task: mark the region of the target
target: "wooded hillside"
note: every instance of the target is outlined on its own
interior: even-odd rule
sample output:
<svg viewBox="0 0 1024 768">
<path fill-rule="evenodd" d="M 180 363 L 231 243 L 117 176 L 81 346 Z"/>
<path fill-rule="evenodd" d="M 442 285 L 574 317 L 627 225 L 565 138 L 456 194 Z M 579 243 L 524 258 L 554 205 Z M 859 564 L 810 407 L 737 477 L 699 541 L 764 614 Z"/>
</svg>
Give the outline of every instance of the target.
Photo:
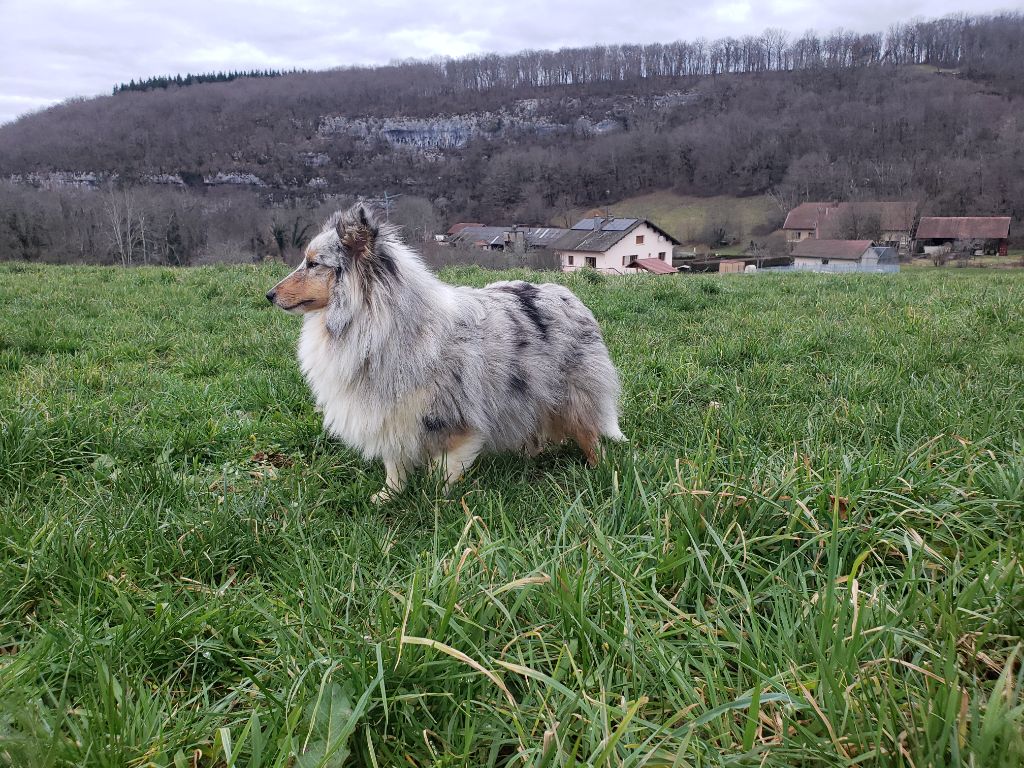
<svg viewBox="0 0 1024 768">
<path fill-rule="evenodd" d="M 52 253 L 68 236 L 55 234 L 55 218 L 66 219 L 72 209 L 98 231 L 75 233 L 75 250 L 87 259 L 101 258 L 101 229 L 113 214 L 75 188 L 144 187 L 137 208 L 153 195 L 165 199 L 149 219 L 177 220 L 177 230 L 195 230 L 194 243 L 171 249 L 191 262 L 212 238 L 255 252 L 279 238 L 270 234 L 272 219 L 287 229 L 297 223 L 286 210 L 318 208 L 329 198 L 401 193 L 422 231 L 460 219 L 531 224 L 553 222 L 569 211 L 663 188 L 700 196 L 773 194 L 782 207 L 807 199 L 914 198 L 926 213 L 1024 215 L 1024 15 L 1011 13 L 992 17 L 964 16 L 892 26 L 885 33 L 790 37 L 778 29 L 745 38 L 638 46 L 608 46 L 362 68 L 205 82 L 198 75 L 99 98 L 77 100 L 25 117 L 0 129 L 0 175 L 15 182 L 2 190 L 5 227 L 0 233 L 0 255 L 31 258 Z M 212 221 L 227 218 L 234 222 L 221 233 Z"/>
</svg>

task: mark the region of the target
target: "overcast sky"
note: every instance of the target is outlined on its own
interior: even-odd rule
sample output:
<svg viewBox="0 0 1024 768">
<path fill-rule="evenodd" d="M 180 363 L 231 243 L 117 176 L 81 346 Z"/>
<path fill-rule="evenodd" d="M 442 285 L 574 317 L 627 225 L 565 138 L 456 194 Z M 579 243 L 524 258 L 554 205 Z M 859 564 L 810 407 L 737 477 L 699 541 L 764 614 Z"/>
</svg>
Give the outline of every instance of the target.
<svg viewBox="0 0 1024 768">
<path fill-rule="evenodd" d="M 406 1 L 254 0 L 136 0 L 0 0 L 5 40 L 0 49 L 0 122 L 71 97 L 109 93 L 115 83 L 153 75 L 251 68 L 295 68 L 320 69 L 352 64 L 377 64 L 405 58 L 454 57 L 483 52 L 510 52 L 527 48 L 553 48 L 601 43 L 652 42 L 756 33 L 772 25 L 798 35 L 810 27 L 822 32 L 841 27 L 858 31 L 883 31 L 890 22 L 935 17 L 954 12 L 985 12 L 1020 7 L 1020 1 L 988 2 L 984 0 L 789 0 L 726 0 L 722 1 L 660 0 L 638 3 L 604 0 L 489 0 Z"/>
</svg>

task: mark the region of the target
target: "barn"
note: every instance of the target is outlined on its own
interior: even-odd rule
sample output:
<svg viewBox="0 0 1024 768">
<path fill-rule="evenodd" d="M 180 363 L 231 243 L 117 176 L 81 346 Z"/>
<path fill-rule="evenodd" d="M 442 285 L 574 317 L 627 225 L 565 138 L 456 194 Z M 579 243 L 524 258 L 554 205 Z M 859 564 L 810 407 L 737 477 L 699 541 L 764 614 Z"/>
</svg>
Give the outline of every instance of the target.
<svg viewBox="0 0 1024 768">
<path fill-rule="evenodd" d="M 994 253 L 1004 256 L 1008 253 L 1010 217 L 922 217 L 917 230 L 916 245 L 915 251 L 919 253 L 929 253 L 938 248 L 956 248 L 961 245 L 973 252 Z"/>
<path fill-rule="evenodd" d="M 893 268 L 898 269 L 898 257 L 895 248 L 888 246 L 874 246 L 871 240 L 824 240 L 806 239 L 794 245 L 792 252 L 795 268 L 822 271 L 865 271 L 872 270 L 887 271 Z"/>
<path fill-rule="evenodd" d="M 815 202 L 802 203 L 790 211 L 783 226 L 788 242 L 792 245 L 807 239 L 861 239 L 870 238 L 876 242 L 896 248 L 900 252 L 909 253 L 912 232 L 917 213 L 917 203 L 910 201 L 866 201 L 837 203 Z"/>
</svg>

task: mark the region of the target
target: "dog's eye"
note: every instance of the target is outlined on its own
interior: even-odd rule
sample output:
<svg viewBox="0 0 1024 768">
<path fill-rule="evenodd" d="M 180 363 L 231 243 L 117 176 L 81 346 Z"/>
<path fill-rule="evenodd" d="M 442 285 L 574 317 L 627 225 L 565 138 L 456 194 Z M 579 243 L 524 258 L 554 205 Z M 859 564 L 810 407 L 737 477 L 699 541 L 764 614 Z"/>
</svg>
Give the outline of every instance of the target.
<svg viewBox="0 0 1024 768">
<path fill-rule="evenodd" d="M 308 269 L 312 269 L 320 265 L 317 262 L 313 261 L 307 261 L 306 265 Z"/>
</svg>

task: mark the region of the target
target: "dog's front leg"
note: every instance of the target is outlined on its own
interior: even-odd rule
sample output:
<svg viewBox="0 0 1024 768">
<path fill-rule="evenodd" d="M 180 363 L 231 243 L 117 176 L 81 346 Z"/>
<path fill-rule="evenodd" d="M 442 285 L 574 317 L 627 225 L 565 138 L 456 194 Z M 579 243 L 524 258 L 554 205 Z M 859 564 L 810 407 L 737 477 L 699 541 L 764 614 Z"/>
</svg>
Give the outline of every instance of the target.
<svg viewBox="0 0 1024 768">
<path fill-rule="evenodd" d="M 385 458 L 384 462 L 386 473 L 386 479 L 385 486 L 379 491 L 371 496 L 371 501 L 375 504 L 382 504 L 393 498 L 405 488 L 412 465 L 403 457 L 397 458 Z"/>
<path fill-rule="evenodd" d="M 455 484 L 472 464 L 481 452 L 484 441 L 481 436 L 474 434 L 467 434 L 452 440 L 443 458 L 443 462 L 445 477 L 445 493 L 448 493 Z"/>
</svg>

